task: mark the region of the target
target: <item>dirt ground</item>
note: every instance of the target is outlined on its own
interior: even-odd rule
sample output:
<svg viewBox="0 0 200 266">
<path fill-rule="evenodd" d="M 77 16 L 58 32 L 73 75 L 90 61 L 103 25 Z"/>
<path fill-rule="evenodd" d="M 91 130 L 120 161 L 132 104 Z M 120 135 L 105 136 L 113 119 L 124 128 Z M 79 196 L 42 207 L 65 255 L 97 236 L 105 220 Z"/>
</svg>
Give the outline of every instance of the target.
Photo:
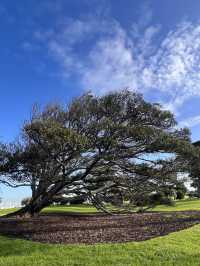
<svg viewBox="0 0 200 266">
<path fill-rule="evenodd" d="M 150 239 L 159 236 L 161 236 L 190 227 L 195 224 L 200 223 L 200 212 L 194 211 L 187 211 L 183 212 L 151 213 L 135 214 L 113 215 L 114 216 L 100 214 L 74 215 L 53 213 L 55 214 L 43 214 L 36 218 L 0 218 L 0 234 L 19 237 L 19 238 L 48 243 L 85 243 L 85 244 L 117 242 L 140 241 Z"/>
</svg>

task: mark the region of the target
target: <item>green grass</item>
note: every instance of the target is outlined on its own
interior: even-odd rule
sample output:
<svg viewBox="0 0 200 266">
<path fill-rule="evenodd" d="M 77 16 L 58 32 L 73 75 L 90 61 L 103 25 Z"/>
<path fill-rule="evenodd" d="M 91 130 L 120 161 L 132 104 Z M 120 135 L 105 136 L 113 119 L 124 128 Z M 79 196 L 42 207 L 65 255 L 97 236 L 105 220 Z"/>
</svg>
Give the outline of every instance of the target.
<svg viewBox="0 0 200 266">
<path fill-rule="evenodd" d="M 13 212 L 18 209 L 14 208 L 10 208 L 8 209 L 0 209 L 0 216 L 6 215 L 7 214 L 11 212 Z"/>
<path fill-rule="evenodd" d="M 54 212 L 52 213 L 58 212 L 58 213 L 62 212 L 77 213 L 96 213 L 97 211 L 98 210 L 94 207 L 93 206 L 84 204 L 85 205 L 79 205 L 61 206 L 51 206 L 44 209 L 43 212 L 50 213 Z M 10 209 L 0 209 L 0 216 L 5 215 L 11 212 L 13 212 L 17 210 L 17 208 L 14 208 Z"/>
<path fill-rule="evenodd" d="M 73 266 L 105 266 L 109 265 L 122 266 L 131 265 L 135 266 L 140 265 L 150 265 L 154 266 L 159 265 L 178 265 L 183 266 L 200 265 L 200 225 L 197 225 L 189 229 L 174 233 L 164 237 L 161 237 L 146 241 L 137 243 L 135 242 L 123 244 L 100 244 L 91 246 L 83 245 L 55 245 L 43 244 L 5 237 L 0 237 L 0 266 L 25 266 L 29 265 L 34 266 L 62 266 L 66 265 Z"/>
<path fill-rule="evenodd" d="M 144 265 L 148 266 L 165 265 L 169 266 L 174 265 L 183 266 L 200 265 L 200 225 L 196 225 L 189 229 L 167 235 L 169 236 L 159 237 L 151 240 L 140 242 L 136 242 L 121 244 L 110 244 L 86 245 L 54 245 L 37 243 L 23 240 L 0 236 L 0 266 L 25 266 L 29 265 L 34 266 L 86 266 L 105 266 L 110 265 L 123 266 L 130 265 L 137 266 Z M 152 210 L 156 211 L 172 211 L 195 210 L 200 210 L 200 200 L 182 200 L 176 202 L 176 207 L 162 206 L 158 206 Z M 96 212 L 96 209 L 87 205 L 65 206 L 53 206 L 45 209 L 46 212 L 74 212 L 89 213 Z M 6 210 L 0 210 L 0 215 L 6 214 L 12 210 L 8 209 Z"/>
<path fill-rule="evenodd" d="M 97 211 L 98 210 L 94 207 L 90 205 L 82 204 L 78 205 L 62 206 L 52 206 L 44 209 L 43 212 L 48 212 L 46 213 L 55 212 L 69 212 L 86 213 L 96 213 Z"/>
<path fill-rule="evenodd" d="M 200 200 L 198 199 L 184 199 L 186 200 L 182 200 L 176 201 L 175 206 L 170 206 L 160 205 L 152 209 L 149 210 L 152 211 L 179 211 L 196 210 L 200 210 Z M 84 204 L 85 205 L 80 205 L 60 206 L 51 206 L 47 208 L 44 209 L 43 212 L 62 212 L 89 213 L 96 213 L 97 211 L 98 210 L 94 207 L 93 206 Z M 0 209 L 0 216 L 16 210 L 16 208 L 14 209 Z"/>
<path fill-rule="evenodd" d="M 198 199 L 186 199 L 182 200 L 176 201 L 175 206 L 170 206 L 160 205 L 152 209 L 154 211 L 181 211 L 196 210 L 200 210 L 200 200 Z"/>
</svg>

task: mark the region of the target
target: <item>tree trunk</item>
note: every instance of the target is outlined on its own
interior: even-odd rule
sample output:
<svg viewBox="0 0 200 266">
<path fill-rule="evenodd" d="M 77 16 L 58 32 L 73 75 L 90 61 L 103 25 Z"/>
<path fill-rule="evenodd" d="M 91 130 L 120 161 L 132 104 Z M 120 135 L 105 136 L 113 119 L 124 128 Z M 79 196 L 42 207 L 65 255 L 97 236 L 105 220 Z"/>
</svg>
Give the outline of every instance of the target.
<svg viewBox="0 0 200 266">
<path fill-rule="evenodd" d="M 53 198 L 64 186 L 65 185 L 61 182 L 60 182 L 49 191 L 45 193 L 46 192 L 40 191 L 39 193 L 39 190 L 37 195 L 35 191 L 35 195 L 36 194 L 34 198 L 33 197 L 29 204 L 22 208 L 12 213 L 6 215 L 3 217 L 11 217 L 15 216 L 22 217 L 30 217 L 37 216 L 42 209 L 48 206 L 53 202 Z"/>
<path fill-rule="evenodd" d="M 51 201 L 46 198 L 41 200 L 36 199 L 36 200 L 33 199 L 29 204 L 22 208 L 12 213 L 10 213 L 2 217 L 30 217 L 37 216 L 43 208 L 44 208 L 50 205 L 51 203 Z"/>
</svg>

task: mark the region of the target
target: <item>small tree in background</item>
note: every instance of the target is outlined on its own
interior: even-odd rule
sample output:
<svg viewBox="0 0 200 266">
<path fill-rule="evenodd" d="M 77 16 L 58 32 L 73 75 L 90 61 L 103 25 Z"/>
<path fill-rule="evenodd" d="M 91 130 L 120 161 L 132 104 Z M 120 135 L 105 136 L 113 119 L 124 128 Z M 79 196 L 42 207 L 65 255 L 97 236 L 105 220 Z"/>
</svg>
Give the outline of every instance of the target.
<svg viewBox="0 0 200 266">
<path fill-rule="evenodd" d="M 184 186 L 184 182 L 181 182 L 177 183 L 175 190 L 176 190 L 176 199 L 180 199 L 178 200 L 184 199 L 185 196 L 187 192 L 187 189 L 185 185 Z"/>
<path fill-rule="evenodd" d="M 146 102 L 139 94 L 126 90 L 119 92 L 115 92 L 99 97 L 90 94 L 86 94 L 74 100 L 66 107 L 59 105 L 47 105 L 43 111 L 35 110 L 30 121 L 25 122 L 22 131 L 22 137 L 19 143 L 2 145 L 0 153 L 0 179 L 2 183 L 14 186 L 30 186 L 33 192 L 30 203 L 12 215 L 34 215 L 53 202 L 54 198 L 63 190 L 66 194 L 86 197 L 96 208 L 107 211 L 104 202 L 111 198 L 114 205 L 113 196 L 119 195 L 123 196 L 136 207 L 135 198 L 139 195 L 150 194 L 163 188 L 175 185 L 177 181 L 176 173 L 185 167 L 192 150 L 188 129 L 176 129 L 176 122 L 172 114 L 168 111 L 163 111 L 159 105 Z"/>
<path fill-rule="evenodd" d="M 192 158 L 189 171 L 192 182 L 191 185 L 197 190 L 193 193 L 190 193 L 190 194 L 200 198 L 200 141 L 198 141 L 194 143 L 193 144 L 195 148 L 195 154 Z"/>
<path fill-rule="evenodd" d="M 29 197 L 25 197 L 27 198 L 22 199 L 21 204 L 23 206 L 25 206 L 29 204 L 31 200 L 31 198 Z"/>
</svg>

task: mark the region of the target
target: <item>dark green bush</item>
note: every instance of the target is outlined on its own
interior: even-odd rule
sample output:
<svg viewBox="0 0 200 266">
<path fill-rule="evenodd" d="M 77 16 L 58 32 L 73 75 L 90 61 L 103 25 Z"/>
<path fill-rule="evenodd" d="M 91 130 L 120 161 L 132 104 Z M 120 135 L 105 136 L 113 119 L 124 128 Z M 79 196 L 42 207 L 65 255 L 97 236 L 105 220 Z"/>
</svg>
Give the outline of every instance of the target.
<svg viewBox="0 0 200 266">
<path fill-rule="evenodd" d="M 184 199 L 185 195 L 185 194 L 182 190 L 178 190 L 176 193 L 176 199 L 180 199 L 178 200 Z"/>
<path fill-rule="evenodd" d="M 136 206 L 140 207 L 147 206 L 149 203 L 149 196 L 147 195 L 137 195 L 139 196 L 135 196 L 133 200 L 133 202 Z"/>
<path fill-rule="evenodd" d="M 165 197 L 164 193 L 160 192 L 156 192 L 158 193 L 151 194 L 149 197 L 149 200 L 150 204 L 162 204 L 163 200 L 164 202 Z"/>
<path fill-rule="evenodd" d="M 162 192 L 158 192 L 150 195 L 138 195 L 138 196 L 134 198 L 134 203 L 139 207 L 149 206 L 153 206 L 161 204 L 168 205 L 173 205 L 174 203 L 174 202 L 170 197 L 166 197 L 164 193 Z"/>
<path fill-rule="evenodd" d="M 29 204 L 31 199 L 31 197 L 27 197 L 23 199 L 22 198 L 21 205 L 24 206 L 25 206 Z"/>
</svg>

